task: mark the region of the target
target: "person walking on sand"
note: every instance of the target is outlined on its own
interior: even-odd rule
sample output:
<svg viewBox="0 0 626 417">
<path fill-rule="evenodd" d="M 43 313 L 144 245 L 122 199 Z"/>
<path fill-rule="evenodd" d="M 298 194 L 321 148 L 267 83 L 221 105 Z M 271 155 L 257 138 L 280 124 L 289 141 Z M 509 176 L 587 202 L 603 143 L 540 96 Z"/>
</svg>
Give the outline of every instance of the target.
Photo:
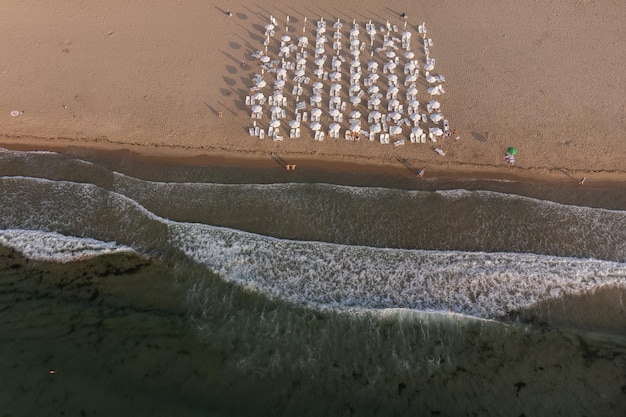
<svg viewBox="0 0 626 417">
<path fill-rule="evenodd" d="M 419 169 L 417 174 L 419 177 L 423 177 L 425 172 L 425 170 L 426 169 L 423 168 Z"/>
<path fill-rule="evenodd" d="M 579 182 L 580 185 L 584 185 L 586 178 L 587 177 L 583 177 Z"/>
</svg>

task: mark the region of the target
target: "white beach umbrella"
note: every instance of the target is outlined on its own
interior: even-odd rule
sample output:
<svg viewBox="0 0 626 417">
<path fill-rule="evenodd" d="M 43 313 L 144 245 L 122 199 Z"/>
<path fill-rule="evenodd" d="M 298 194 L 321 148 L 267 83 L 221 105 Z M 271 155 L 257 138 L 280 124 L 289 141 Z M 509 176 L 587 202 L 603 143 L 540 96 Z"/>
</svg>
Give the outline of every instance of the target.
<svg viewBox="0 0 626 417">
<path fill-rule="evenodd" d="M 262 93 L 258 92 L 253 95 L 252 94 L 252 99 L 256 101 L 261 100 L 265 97 L 264 96 Z"/>
<path fill-rule="evenodd" d="M 313 81 L 312 87 L 315 89 L 322 89 L 323 87 L 323 83 L 318 81 L 314 82 Z"/>
<path fill-rule="evenodd" d="M 377 123 L 370 126 L 370 133 L 378 133 L 382 131 L 382 128 L 380 124 L 378 123 Z"/>
<path fill-rule="evenodd" d="M 352 121 L 350 125 L 350 130 L 353 131 L 359 132 L 361 129 L 361 125 L 359 121 Z"/>
<path fill-rule="evenodd" d="M 319 34 L 317 35 L 322 34 L 326 32 L 326 28 L 325 26 L 321 26 L 317 28 L 317 32 Z"/>
<path fill-rule="evenodd" d="M 377 69 L 378 67 L 378 63 L 375 61 L 370 61 L 368 64 L 368 69 L 369 71 L 373 71 Z"/>
<path fill-rule="evenodd" d="M 416 112 L 410 115 L 410 119 L 415 123 L 419 123 L 421 121 L 421 117 L 420 113 Z"/>
<path fill-rule="evenodd" d="M 361 117 L 361 115 L 360 111 L 356 110 L 355 110 L 351 112 L 350 117 L 353 119 L 357 119 Z"/>
<path fill-rule="evenodd" d="M 441 128 L 436 127 L 434 128 L 430 128 L 430 133 L 431 133 L 436 136 L 442 136 L 444 132 L 443 131 Z"/>
<path fill-rule="evenodd" d="M 389 101 L 389 106 L 387 106 L 391 109 L 397 108 L 400 104 L 399 100 L 395 99 L 393 99 Z"/>
<path fill-rule="evenodd" d="M 402 133 L 402 128 L 399 126 L 391 126 L 389 129 L 389 133 L 392 135 L 398 135 Z"/>
<path fill-rule="evenodd" d="M 370 100 L 370 101 L 373 106 L 378 106 L 382 103 L 381 102 L 380 98 L 376 97 L 375 97 Z"/>
<path fill-rule="evenodd" d="M 314 63 L 318 66 L 323 66 L 326 60 L 326 59 L 325 55 L 324 57 L 319 57 L 315 58 Z"/>
<path fill-rule="evenodd" d="M 265 55 L 264 55 L 260 57 L 260 61 L 263 63 L 267 63 L 270 62 L 271 58 L 269 56 Z"/>
<path fill-rule="evenodd" d="M 341 113 L 337 108 L 334 108 L 329 111 L 330 116 L 334 118 L 338 117 Z"/>
<path fill-rule="evenodd" d="M 256 86 L 256 87 L 261 88 L 265 87 L 267 83 L 262 79 L 258 80 L 257 79 Z"/>
<path fill-rule="evenodd" d="M 285 84 L 285 80 L 281 79 L 280 80 L 276 80 L 274 84 L 275 89 L 280 90 L 281 90 L 284 88 Z M 282 93 L 281 95 L 281 100 L 282 98 Z M 276 97 L 276 94 L 275 95 Z"/>
<path fill-rule="evenodd" d="M 432 96 L 433 95 L 440 95 L 441 93 L 440 89 L 438 87 L 440 86 L 434 86 L 436 87 L 431 87 L 427 88 L 427 92 Z"/>
<path fill-rule="evenodd" d="M 270 23 L 265 26 L 266 31 L 269 31 L 274 30 L 275 26 L 274 25 Z"/>
<path fill-rule="evenodd" d="M 407 95 L 412 96 L 416 95 L 418 94 L 418 90 L 415 86 L 411 86 L 407 91 Z"/>
<path fill-rule="evenodd" d="M 431 122 L 432 121 L 436 123 L 442 120 L 443 119 L 443 115 L 440 113 L 434 113 L 430 115 Z"/>
<path fill-rule="evenodd" d="M 289 42 L 291 39 L 292 38 L 288 35 L 284 34 L 281 38 L 282 41 L 285 42 Z"/>
<path fill-rule="evenodd" d="M 331 80 L 334 81 L 340 81 L 341 79 L 341 73 L 336 71 L 334 72 L 333 72 L 329 75 Z"/>
<path fill-rule="evenodd" d="M 305 74 L 305 70 L 301 68 L 301 69 L 296 70 L 295 72 L 295 76 L 300 77 L 304 76 Z"/>
<path fill-rule="evenodd" d="M 331 107 L 335 106 L 339 106 L 341 103 L 341 98 L 337 96 L 334 96 L 330 98 L 329 105 Z"/>
<path fill-rule="evenodd" d="M 315 121 L 310 124 L 310 128 L 315 131 L 317 131 L 321 129 L 321 124 L 319 122 Z"/>
<path fill-rule="evenodd" d="M 430 74 L 429 74 L 425 76 L 426 80 L 429 84 L 437 83 L 437 78 Z"/>
<path fill-rule="evenodd" d="M 427 62 L 424 68 L 426 71 L 430 71 L 434 70 L 435 66 L 434 62 Z"/>
<path fill-rule="evenodd" d="M 360 60 L 356 59 L 353 59 L 351 62 L 351 66 L 355 68 L 360 66 L 361 64 Z"/>
<path fill-rule="evenodd" d="M 417 75 L 415 74 L 409 74 L 405 80 L 405 85 L 416 82 L 417 80 Z"/>
<path fill-rule="evenodd" d="M 388 77 L 388 82 L 390 85 L 393 84 L 395 85 L 396 84 L 398 80 L 398 76 L 395 74 L 390 74 Z"/>
<path fill-rule="evenodd" d="M 341 90 L 342 87 L 340 83 L 332 83 L 331 86 L 331 90 Z"/>
<path fill-rule="evenodd" d="M 428 103 L 431 108 L 435 110 L 439 110 L 440 108 L 440 102 L 436 100 L 432 100 Z"/>
<path fill-rule="evenodd" d="M 331 123 L 329 127 L 329 131 L 334 132 L 339 132 L 340 128 L 340 124 L 338 123 Z"/>
<path fill-rule="evenodd" d="M 412 133 L 419 136 L 423 134 L 423 130 L 419 127 L 415 127 L 412 129 Z"/>
<path fill-rule="evenodd" d="M 305 65 L 306 63 L 306 59 L 301 57 L 301 58 L 298 59 L 297 62 L 298 65 Z"/>
<path fill-rule="evenodd" d="M 325 50 L 323 47 L 317 47 L 315 50 L 315 52 L 316 56 L 320 56 L 324 54 Z"/>
<path fill-rule="evenodd" d="M 396 86 L 391 86 L 388 90 L 388 94 L 393 95 L 391 96 L 398 94 L 399 92 L 399 88 Z"/>
<path fill-rule="evenodd" d="M 406 51 L 408 52 L 405 52 L 405 58 L 409 59 L 413 59 L 415 56 L 416 55 L 412 52 L 410 51 Z"/>
<path fill-rule="evenodd" d="M 386 53 L 386 57 L 391 59 L 395 57 L 396 57 L 396 53 L 393 51 L 387 51 Z"/>
<path fill-rule="evenodd" d="M 316 68 L 313 72 L 313 74 L 319 77 L 322 77 L 324 73 L 324 70 L 320 67 L 318 68 Z"/>
<path fill-rule="evenodd" d="M 262 111 L 262 106 L 260 105 L 255 105 L 251 106 L 251 111 L 254 113 L 261 113 Z"/>
<path fill-rule="evenodd" d="M 392 48 L 394 46 L 394 42 L 391 40 L 384 41 L 383 48 L 387 49 L 388 48 Z"/>
<path fill-rule="evenodd" d="M 319 95 L 313 95 L 315 96 L 311 97 L 311 101 L 315 103 L 320 103 L 322 101 L 322 97 Z"/>
<path fill-rule="evenodd" d="M 361 55 L 359 54 L 361 53 L 359 49 L 358 48 L 354 48 L 352 49 L 351 50 L 351 55 L 355 57 L 355 58 Z"/>
<path fill-rule="evenodd" d="M 317 117 L 321 116 L 322 112 L 323 111 L 319 108 L 315 108 L 311 110 L 311 115 L 315 117 Z"/>
<path fill-rule="evenodd" d="M 395 111 L 390 114 L 390 118 L 395 122 L 399 121 L 402 117 L 402 116 L 399 112 Z"/>
<path fill-rule="evenodd" d="M 371 85 L 368 89 L 368 94 L 373 95 L 379 92 L 379 87 L 376 85 Z"/>
<path fill-rule="evenodd" d="M 390 61 L 385 65 L 388 69 L 389 70 L 393 71 L 397 66 L 394 61 Z"/>
<path fill-rule="evenodd" d="M 270 122 L 270 127 L 275 128 L 279 127 L 280 125 L 280 121 L 277 119 L 272 119 Z"/>
<path fill-rule="evenodd" d="M 296 120 L 291 120 L 289 123 L 290 127 L 292 128 L 296 128 L 300 127 L 301 123 L 300 121 Z"/>
</svg>

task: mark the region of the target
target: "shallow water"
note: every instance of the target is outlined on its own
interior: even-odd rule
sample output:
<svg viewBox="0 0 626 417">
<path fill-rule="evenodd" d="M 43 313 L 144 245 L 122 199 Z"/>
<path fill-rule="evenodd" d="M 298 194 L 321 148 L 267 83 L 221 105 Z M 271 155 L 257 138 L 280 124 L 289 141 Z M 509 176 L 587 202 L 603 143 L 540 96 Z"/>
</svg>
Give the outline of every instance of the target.
<svg viewBox="0 0 626 417">
<path fill-rule="evenodd" d="M 549 185 L 469 181 L 439 184 L 381 176 L 347 175 L 335 184 L 306 170 L 296 183 L 279 170 L 157 166 L 94 154 L 79 158 L 51 153 L 0 153 L 0 244 L 26 254 L 27 260 L 4 248 L 1 288 L 2 401 L 14 415 L 37 415 L 49 403 L 65 414 L 210 415 L 491 415 L 622 415 L 626 401 L 626 315 L 623 304 L 626 275 L 626 197 L 622 189 L 565 189 Z"/>
</svg>

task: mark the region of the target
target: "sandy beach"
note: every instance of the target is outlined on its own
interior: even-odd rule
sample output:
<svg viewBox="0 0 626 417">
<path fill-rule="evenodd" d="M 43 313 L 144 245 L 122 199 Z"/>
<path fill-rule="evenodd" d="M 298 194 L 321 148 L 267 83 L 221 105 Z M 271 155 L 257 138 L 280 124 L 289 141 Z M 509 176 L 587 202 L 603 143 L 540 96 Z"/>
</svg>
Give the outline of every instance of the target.
<svg viewBox="0 0 626 417">
<path fill-rule="evenodd" d="M 549 1 L 522 3 L 511 0 L 499 2 L 496 9 L 491 1 L 426 1 L 414 6 L 405 0 L 388 5 L 379 2 L 347 0 L 338 5 L 330 1 L 311 2 L 278 0 L 270 3 L 251 1 L 124 2 L 118 0 L 77 3 L 61 0 L 43 2 L 7 0 L 0 3 L 0 23 L 4 35 L 0 40 L 0 83 L 4 95 L 0 107 L 0 141 L 3 147 L 66 150 L 78 146 L 117 150 L 126 149 L 156 158 L 172 157 L 194 163 L 218 163 L 226 159 L 244 164 L 275 164 L 272 153 L 292 163 L 350 169 L 402 169 L 422 167 L 439 175 L 477 176 L 575 181 L 586 175 L 589 184 L 599 180 L 626 181 L 626 124 L 625 32 L 626 8 L 621 1 Z M 446 152 L 445 158 L 436 154 L 432 142 L 395 147 L 374 142 L 337 139 L 313 140 L 312 132 L 305 127 L 301 138 L 277 142 L 250 137 L 247 129 L 253 124 L 244 97 L 250 93 L 252 75 L 259 71 L 259 62 L 250 55 L 262 47 L 264 27 L 272 14 L 278 21 L 277 35 L 284 34 L 287 15 L 291 31 L 301 33 L 306 16 L 310 34 L 317 19 L 365 22 L 404 24 L 403 11 L 418 48 L 417 26 L 425 21 L 434 44 L 429 52 L 437 61 L 437 72 L 445 75 L 446 94 L 440 97 L 442 108 L 451 125 L 459 131 L 460 140 L 444 139 L 435 144 Z M 519 150 L 515 167 L 504 162 L 504 152 L 511 145 Z"/>
</svg>

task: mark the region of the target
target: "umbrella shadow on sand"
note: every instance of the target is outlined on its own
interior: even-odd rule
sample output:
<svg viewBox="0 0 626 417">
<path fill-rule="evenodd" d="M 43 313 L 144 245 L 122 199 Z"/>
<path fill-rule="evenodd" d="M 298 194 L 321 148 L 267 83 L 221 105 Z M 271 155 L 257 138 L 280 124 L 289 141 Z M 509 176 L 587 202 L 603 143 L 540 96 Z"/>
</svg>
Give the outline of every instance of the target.
<svg viewBox="0 0 626 417">
<path fill-rule="evenodd" d="M 477 140 L 481 142 L 486 142 L 488 138 L 489 134 L 483 134 L 476 132 L 471 132 L 471 135 Z"/>
</svg>

